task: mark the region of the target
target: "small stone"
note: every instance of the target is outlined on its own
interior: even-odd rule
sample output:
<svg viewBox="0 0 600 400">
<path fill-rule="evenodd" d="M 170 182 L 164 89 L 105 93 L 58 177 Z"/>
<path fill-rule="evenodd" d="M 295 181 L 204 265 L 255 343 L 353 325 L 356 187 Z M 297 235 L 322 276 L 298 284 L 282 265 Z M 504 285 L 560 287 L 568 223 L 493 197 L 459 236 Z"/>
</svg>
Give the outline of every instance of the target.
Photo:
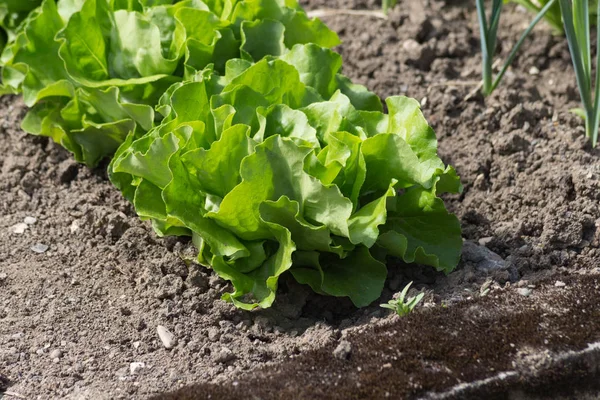
<svg viewBox="0 0 600 400">
<path fill-rule="evenodd" d="M 30 249 L 36 253 L 40 254 L 44 253 L 48 250 L 49 246 L 41 243 L 38 243 L 33 246 Z"/>
<path fill-rule="evenodd" d="M 487 187 L 487 183 L 486 178 L 484 173 L 477 175 L 477 176 L 473 184 L 473 187 L 479 190 L 485 190 Z"/>
<path fill-rule="evenodd" d="M 18 223 L 11 228 L 12 232 L 16 234 L 22 234 L 28 229 L 28 225 L 25 223 Z"/>
<path fill-rule="evenodd" d="M 132 375 L 138 375 L 145 366 L 145 363 L 141 362 L 134 362 L 130 363 L 130 368 L 129 368 L 131 376 Z"/>
<path fill-rule="evenodd" d="M 500 270 L 506 267 L 506 263 L 503 258 L 486 247 L 485 246 L 481 246 L 469 241 L 465 241 L 463 245 L 462 256 L 463 260 L 475 264 L 477 269 L 484 272 L 488 272 L 496 270 Z"/>
<path fill-rule="evenodd" d="M 350 356 L 352 350 L 351 347 L 351 343 L 346 340 L 342 340 L 333 352 L 334 357 L 335 357 L 341 360 L 347 360 Z"/>
<path fill-rule="evenodd" d="M 220 363 L 225 363 L 233 360 L 236 358 L 232 351 L 228 348 L 226 347 L 222 347 L 220 351 L 215 355 L 214 360 L 215 362 Z"/>
<path fill-rule="evenodd" d="M 525 297 L 529 297 L 532 293 L 532 290 L 527 288 L 518 288 L 517 291 L 518 294 Z"/>
<path fill-rule="evenodd" d="M 493 239 L 493 237 L 483 237 L 485 238 L 480 238 L 478 242 L 480 246 L 485 246 L 490 243 Z"/>
<path fill-rule="evenodd" d="M 533 66 L 529 69 L 529 74 L 532 75 L 539 75 L 540 71 L 537 67 Z"/>
<path fill-rule="evenodd" d="M 77 220 L 73 220 L 69 228 L 71 233 L 75 233 L 79 228 L 79 222 Z"/>
<path fill-rule="evenodd" d="M 51 352 L 50 351 L 49 357 L 53 359 L 59 359 L 63 357 L 63 354 L 61 350 L 60 349 L 56 349 Z"/>
<path fill-rule="evenodd" d="M 157 333 L 163 344 L 166 349 L 171 349 L 177 345 L 177 340 L 175 337 L 168 329 L 161 325 L 160 325 L 158 326 L 157 327 Z"/>
<path fill-rule="evenodd" d="M 137 349 L 140 347 L 141 343 L 140 341 L 135 341 L 137 342 L 133 342 L 133 346 L 136 350 Z"/>
<path fill-rule="evenodd" d="M 3 272 L 4 273 L 0 273 L 0 282 L 2 282 L 6 280 L 8 276 L 7 274 Z"/>
<path fill-rule="evenodd" d="M 556 281 L 554 286 L 559 288 L 567 286 L 565 285 L 567 284 L 561 281 Z"/>
<path fill-rule="evenodd" d="M 24 223 L 28 225 L 32 225 L 36 223 L 37 219 L 34 217 L 28 216 L 24 218 Z"/>
</svg>

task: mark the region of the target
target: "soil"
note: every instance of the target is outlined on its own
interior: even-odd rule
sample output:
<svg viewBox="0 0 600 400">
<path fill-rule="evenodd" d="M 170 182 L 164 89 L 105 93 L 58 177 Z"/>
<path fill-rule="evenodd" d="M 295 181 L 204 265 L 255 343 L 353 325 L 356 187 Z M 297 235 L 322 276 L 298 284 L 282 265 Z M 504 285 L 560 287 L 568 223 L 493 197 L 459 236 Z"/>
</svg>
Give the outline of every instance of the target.
<svg viewBox="0 0 600 400">
<path fill-rule="evenodd" d="M 448 308 L 437 307 L 405 318 L 397 318 L 345 331 L 340 341 L 303 354 L 287 362 L 262 370 L 248 378 L 236 380 L 227 385 L 200 384 L 169 395 L 156 396 L 155 400 L 200 399 L 208 393 L 218 399 L 246 397 L 260 399 L 292 398 L 297 399 L 381 399 L 386 398 L 461 399 L 528 398 L 557 398 L 561 392 L 569 394 L 575 390 L 600 390 L 600 308 L 600 275 L 566 278 L 566 289 L 547 284 L 540 285 L 535 296 L 526 299 L 509 289 L 503 289 L 478 301 L 470 300 Z M 562 352 L 573 347 L 587 350 L 578 354 Z M 343 346 L 344 357 L 338 356 Z M 587 348 L 593 340 L 595 345 Z"/>
<path fill-rule="evenodd" d="M 580 103 L 565 41 L 541 25 L 533 32 L 499 89 L 486 100 L 475 94 L 480 68 L 477 20 L 472 2 L 455 0 L 401 1 L 386 20 L 363 15 L 335 15 L 322 18 L 343 40 L 344 73 L 384 97 L 401 93 L 421 100 L 425 116 L 438 133 L 440 156 L 459 170 L 464 186 L 463 194 L 446 198 L 447 205 L 462 221 L 465 246 L 458 270 L 447 276 L 425 268 L 391 262 L 388 284 L 379 302 L 357 311 L 348 300 L 321 297 L 290 279 L 283 279 L 274 308 L 248 314 L 218 300 L 230 286 L 193 262 L 194 248 L 187 240 L 156 237 L 148 224 L 138 220 L 132 208 L 108 182 L 103 168 L 90 170 L 73 162 L 65 151 L 43 138 L 27 136 L 18 127 L 26 109 L 19 98 L 5 97 L 0 100 L 0 353 L 0 389 L 28 398 L 106 399 L 143 398 L 195 384 L 177 395 L 199 398 L 252 394 L 261 398 L 384 398 L 466 398 L 484 395 L 505 398 L 536 398 L 533 393 L 573 395 L 575 388 L 590 396 L 598 392 L 598 349 L 587 346 L 600 341 L 600 149 L 591 149 L 584 136 L 581 120 L 567 111 Z M 378 307 L 411 281 L 428 295 L 415 313 L 401 319 Z M 507 6 L 500 28 L 499 55 L 506 55 L 531 16 L 516 8 Z M 377 10 L 376 0 L 304 0 L 306 8 Z M 172 349 L 166 349 L 156 333 L 160 324 L 176 337 Z"/>
</svg>

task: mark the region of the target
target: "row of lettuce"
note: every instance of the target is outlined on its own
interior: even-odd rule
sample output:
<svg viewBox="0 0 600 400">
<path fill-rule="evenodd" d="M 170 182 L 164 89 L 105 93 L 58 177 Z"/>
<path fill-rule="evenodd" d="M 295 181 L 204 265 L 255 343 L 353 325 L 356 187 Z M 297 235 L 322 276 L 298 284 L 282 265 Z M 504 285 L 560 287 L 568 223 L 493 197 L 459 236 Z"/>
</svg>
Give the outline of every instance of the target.
<svg viewBox="0 0 600 400">
<path fill-rule="evenodd" d="M 456 172 L 438 159 L 436 136 L 425 120 L 416 101 L 401 96 L 386 99 L 387 115 L 378 97 L 340 74 L 342 58 L 330 49 L 340 41 L 320 20 L 310 20 L 295 0 L 58 0 L 45 0 L 39 4 L 0 0 L 0 9 L 9 9 L 2 20 L 6 42 L 1 58 L 3 93 L 21 93 L 30 109 L 22 123 L 25 131 L 49 137 L 73 153 L 76 159 L 91 166 L 110 156 L 109 178 L 134 205 L 139 217 L 150 220 L 158 235 L 191 236 L 199 249 L 199 261 L 233 284 L 234 291 L 223 296 L 240 308 L 268 307 L 274 302 L 279 276 L 288 270 L 298 282 L 309 285 L 318 293 L 349 297 L 356 306 L 368 305 L 380 296 L 387 274 L 386 259 L 391 256 L 431 266 L 448 273 L 457 265 L 462 243 L 459 221 L 447 211 L 439 195 L 462 190 Z"/>
</svg>

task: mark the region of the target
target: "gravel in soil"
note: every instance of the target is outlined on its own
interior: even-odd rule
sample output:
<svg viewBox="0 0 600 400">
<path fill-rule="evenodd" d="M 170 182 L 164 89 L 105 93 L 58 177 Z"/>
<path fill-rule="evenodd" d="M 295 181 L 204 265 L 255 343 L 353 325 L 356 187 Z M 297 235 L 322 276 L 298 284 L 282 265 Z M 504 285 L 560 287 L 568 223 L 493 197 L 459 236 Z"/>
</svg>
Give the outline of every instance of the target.
<svg viewBox="0 0 600 400">
<path fill-rule="evenodd" d="M 576 299 L 578 284 L 592 291 L 590 278 L 579 284 L 577 277 L 600 272 L 600 150 L 592 150 L 585 140 L 581 121 L 567 111 L 579 102 L 566 44 L 542 26 L 534 31 L 501 87 L 488 99 L 469 95 L 479 79 L 480 60 L 476 16 L 470 1 L 401 1 L 385 21 L 366 16 L 340 15 L 323 18 L 343 39 L 344 73 L 383 96 L 405 94 L 421 100 L 425 116 L 437 131 L 441 157 L 456 167 L 466 187 L 462 195 L 445 199 L 463 223 L 465 247 L 459 269 L 448 277 L 423 268 L 391 263 L 388 283 L 380 302 L 387 301 L 409 281 L 414 281 L 413 291 L 426 290 L 425 307 L 400 322 L 376 305 L 357 311 L 344 299 L 323 298 L 284 278 L 274 308 L 247 314 L 217 299 L 230 286 L 193 262 L 194 247 L 183 239 L 157 238 L 148 224 L 138 220 L 131 207 L 107 181 L 103 167 L 92 171 L 71 161 L 67 153 L 46 139 L 27 136 L 18 127 L 26 109 L 18 98 L 5 97 L 0 102 L 0 297 L 0 374 L 10 381 L 10 391 L 31 398 L 141 398 L 195 383 L 248 382 L 273 384 L 278 371 L 297 371 L 304 379 L 317 379 L 302 369 L 311 363 L 342 373 L 355 362 L 374 363 L 387 352 L 380 345 L 394 348 L 386 354 L 402 359 L 395 353 L 425 351 L 412 366 L 389 359 L 392 369 L 365 374 L 364 394 L 377 383 L 378 376 L 401 381 L 406 368 L 418 368 L 428 380 L 416 384 L 413 394 L 446 389 L 460 381 L 485 378 L 502 366 L 523 347 L 507 348 L 506 343 L 529 345 L 537 352 L 582 349 L 595 331 L 584 321 L 580 331 L 590 336 L 571 340 L 557 336 L 545 347 L 537 348 L 541 339 L 553 334 L 552 324 L 560 323 L 560 308 L 552 311 L 553 293 L 568 292 L 556 304 Z M 469 324 L 470 317 L 482 325 L 468 332 L 493 339 L 497 347 L 483 348 L 477 358 L 456 358 L 461 336 L 458 321 Z M 531 16 L 507 6 L 499 41 L 500 52 L 505 56 Z M 378 9 L 376 0 L 309 0 L 303 3 L 309 8 Z M 482 284 L 490 288 L 490 294 L 479 300 Z M 427 353 L 428 345 L 438 341 L 445 345 Z M 492 330 L 513 323 L 521 330 Z M 337 358 L 331 353 L 340 346 L 340 337 L 350 344 L 341 346 Z M 532 321 L 551 325 L 536 331 Z M 373 331 L 376 338 L 389 337 L 386 341 L 368 340 Z M 559 281 L 566 284 L 545 291 Z M 484 339 L 469 335 L 475 344 Z M 364 346 L 375 353 L 360 353 Z M 271 369 L 251 372 L 268 365 Z"/>
</svg>

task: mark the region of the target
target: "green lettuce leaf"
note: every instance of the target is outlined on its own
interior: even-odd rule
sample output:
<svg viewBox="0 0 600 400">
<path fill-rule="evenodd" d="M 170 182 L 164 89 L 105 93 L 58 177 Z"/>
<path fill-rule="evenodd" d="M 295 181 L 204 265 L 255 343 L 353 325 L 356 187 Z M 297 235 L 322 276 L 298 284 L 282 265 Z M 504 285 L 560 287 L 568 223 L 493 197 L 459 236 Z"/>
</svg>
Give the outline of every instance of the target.
<svg viewBox="0 0 600 400">
<path fill-rule="evenodd" d="M 457 218 L 447 212 L 437 193 L 461 191 L 460 182 L 453 169 L 445 166 L 435 153 L 437 142 L 414 100 L 395 96 L 387 100 L 389 114 L 382 114 L 374 103 L 354 101 L 339 88 L 339 56 L 317 46 L 299 44 L 278 57 L 267 57 L 255 63 L 251 57 L 227 62 L 224 76 L 210 67 L 194 75 L 194 80 L 175 85 L 162 97 L 160 106 L 165 119 L 148 133 L 122 146 L 110 167 L 121 188 L 125 181 L 121 174 L 130 174 L 128 192 L 133 186 L 135 207 L 142 217 L 151 219 L 159 235 L 171 229 L 188 229 L 200 248 L 199 260 L 233 284 L 234 291 L 222 297 L 241 308 L 269 307 L 275 299 L 279 276 L 288 270 L 299 282 L 309 285 L 318 293 L 349 297 L 358 307 L 367 305 L 379 298 L 387 273 L 385 257 L 398 257 L 407 262 L 419 262 L 447 272 L 456 266 L 463 242 Z"/>
<path fill-rule="evenodd" d="M 78 161 L 94 166 L 104 157 L 111 156 L 129 133 L 121 130 L 135 127 L 139 133 L 150 130 L 160 122 L 166 109 L 161 105 L 157 114 L 153 112 L 171 86 L 186 79 L 192 80 L 207 69 L 224 74 L 228 60 L 243 58 L 257 63 L 264 57 L 281 56 L 296 44 L 311 41 L 330 47 L 338 44 L 337 35 L 328 29 L 319 20 L 310 20 L 298 4 L 288 1 L 222 0 L 188 0 L 178 1 L 156 0 L 69 0 L 17 1 L 11 0 L 0 5 L 0 27 L 10 22 L 11 34 L 4 38 L 5 47 L 0 62 L 2 69 L 2 83 L 0 93 L 23 93 L 25 103 L 31 107 L 47 102 L 43 109 L 57 109 L 68 104 L 76 104 L 77 112 L 69 111 L 70 119 L 54 118 L 52 123 L 38 124 L 34 127 L 29 122 L 22 127 L 33 134 L 51 137 L 72 152 Z M 7 20 L 19 13 L 18 21 Z M 232 85 L 241 83 L 234 75 Z"/>
</svg>

